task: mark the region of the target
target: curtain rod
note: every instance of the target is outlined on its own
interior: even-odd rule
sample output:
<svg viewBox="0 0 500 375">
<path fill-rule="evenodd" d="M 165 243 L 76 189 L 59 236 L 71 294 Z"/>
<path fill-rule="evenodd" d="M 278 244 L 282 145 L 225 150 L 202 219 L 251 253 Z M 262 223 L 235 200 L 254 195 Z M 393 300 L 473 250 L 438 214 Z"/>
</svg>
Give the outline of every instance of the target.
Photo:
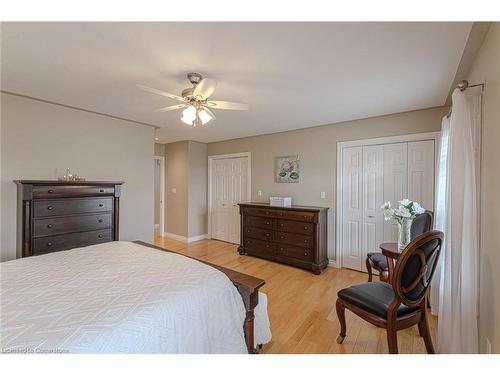
<svg viewBox="0 0 500 375">
<path fill-rule="evenodd" d="M 456 87 L 457 88 L 462 92 L 464 91 L 468 88 L 481 86 L 481 91 L 484 91 L 484 83 L 476 84 L 472 85 L 471 86 L 467 80 L 463 80 L 459 82 L 458 83 Z M 450 117 L 452 112 L 452 108 L 451 107 L 446 116 L 448 118 Z"/>
</svg>

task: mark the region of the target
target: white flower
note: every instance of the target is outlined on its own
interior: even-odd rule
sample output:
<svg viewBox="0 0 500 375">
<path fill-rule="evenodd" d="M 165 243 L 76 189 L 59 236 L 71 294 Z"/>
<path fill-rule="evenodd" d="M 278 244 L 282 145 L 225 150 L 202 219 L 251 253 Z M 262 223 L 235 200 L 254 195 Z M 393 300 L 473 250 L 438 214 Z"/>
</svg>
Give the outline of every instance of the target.
<svg viewBox="0 0 500 375">
<path fill-rule="evenodd" d="M 394 209 L 390 208 L 385 210 L 384 211 L 384 217 L 385 221 L 388 221 L 392 219 L 394 214 Z"/>
<path fill-rule="evenodd" d="M 406 199 L 404 199 L 400 201 L 399 200 L 399 204 L 403 206 L 407 206 L 408 204 L 412 203 L 412 201 L 408 199 L 404 198 Z"/>
<path fill-rule="evenodd" d="M 395 215 L 400 217 L 403 218 L 409 218 L 412 216 L 410 212 L 406 207 L 402 206 L 399 207 L 399 208 L 394 211 Z"/>
<path fill-rule="evenodd" d="M 419 203 L 415 202 L 413 204 L 413 209 L 416 214 L 421 214 L 425 212 L 425 210 Z"/>
<path fill-rule="evenodd" d="M 391 209 L 391 202 L 389 201 L 387 202 L 385 202 L 381 207 L 382 209 L 387 210 Z"/>
</svg>

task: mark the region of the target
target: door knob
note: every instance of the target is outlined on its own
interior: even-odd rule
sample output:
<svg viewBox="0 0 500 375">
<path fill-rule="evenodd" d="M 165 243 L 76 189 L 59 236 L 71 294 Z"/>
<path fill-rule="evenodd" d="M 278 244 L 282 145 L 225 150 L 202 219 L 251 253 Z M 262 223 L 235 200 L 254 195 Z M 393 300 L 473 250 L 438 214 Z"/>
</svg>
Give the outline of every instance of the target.
<svg viewBox="0 0 500 375">
<path fill-rule="evenodd" d="M 375 218 L 375 216 L 373 215 L 369 215 L 366 217 L 371 218 Z"/>
</svg>

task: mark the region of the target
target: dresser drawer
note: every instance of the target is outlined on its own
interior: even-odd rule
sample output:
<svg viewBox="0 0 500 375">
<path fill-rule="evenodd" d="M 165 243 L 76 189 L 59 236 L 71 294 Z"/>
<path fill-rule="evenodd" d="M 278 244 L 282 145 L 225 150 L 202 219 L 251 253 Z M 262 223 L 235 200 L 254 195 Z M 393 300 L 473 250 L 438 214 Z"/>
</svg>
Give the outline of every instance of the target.
<svg viewBox="0 0 500 375">
<path fill-rule="evenodd" d="M 74 199 L 48 200 L 35 200 L 33 204 L 34 205 L 33 214 L 35 218 L 39 217 L 56 216 L 76 214 L 96 212 L 101 212 L 112 211 L 113 207 L 113 198 L 103 198 L 81 199 L 76 198 Z"/>
<path fill-rule="evenodd" d="M 277 227 L 278 230 L 281 231 L 300 234 L 305 235 L 313 235 L 314 231 L 314 224 L 305 222 L 301 222 L 284 220 L 278 220 Z"/>
<path fill-rule="evenodd" d="M 47 199 L 53 198 L 95 196 L 112 196 L 115 194 L 115 190 L 114 186 L 106 187 L 102 186 L 82 185 L 74 184 L 76 185 L 52 186 L 47 185 L 45 186 L 33 186 L 33 198 L 49 198 Z"/>
<path fill-rule="evenodd" d="M 314 244 L 314 240 L 312 236 L 307 236 L 299 234 L 290 233 L 284 232 L 276 232 L 276 242 L 284 244 L 288 244 L 303 247 L 312 248 Z"/>
<path fill-rule="evenodd" d="M 267 229 L 275 229 L 276 220 L 271 218 L 258 217 L 254 216 L 244 216 L 244 225 Z"/>
<path fill-rule="evenodd" d="M 95 214 L 71 216 L 54 218 L 34 219 L 33 222 L 33 236 L 36 237 L 43 236 L 66 233 L 86 231 L 108 228 L 112 227 L 112 222 L 113 218 L 111 213 L 106 213 L 102 214 Z"/>
<path fill-rule="evenodd" d="M 33 255 L 39 255 L 56 251 L 68 250 L 77 247 L 81 247 L 99 243 L 108 242 L 113 240 L 111 229 L 101 230 L 67 234 L 37 238 L 33 239 Z"/>
<path fill-rule="evenodd" d="M 267 217 L 276 217 L 277 215 L 277 211 L 273 209 L 260 208 L 250 207 L 243 207 L 242 211 L 244 215 L 254 216 Z"/>
<path fill-rule="evenodd" d="M 295 258 L 306 261 L 313 261 L 313 250 L 309 248 L 305 248 L 286 244 L 277 244 L 277 254 L 278 256 Z"/>
<path fill-rule="evenodd" d="M 246 251 L 250 253 L 255 253 L 265 255 L 274 255 L 275 253 L 276 244 L 270 242 L 252 238 L 244 237 L 243 243 Z"/>
<path fill-rule="evenodd" d="M 268 230 L 260 228 L 252 227 L 248 226 L 244 228 L 244 235 L 247 237 L 264 240 L 271 241 L 273 241 L 275 236 L 274 235 L 275 232 L 272 230 Z"/>
<path fill-rule="evenodd" d="M 285 210 L 281 210 L 277 212 L 277 217 L 285 219 L 301 221 L 306 222 L 316 222 L 316 213 L 312 212 L 304 212 Z"/>
</svg>

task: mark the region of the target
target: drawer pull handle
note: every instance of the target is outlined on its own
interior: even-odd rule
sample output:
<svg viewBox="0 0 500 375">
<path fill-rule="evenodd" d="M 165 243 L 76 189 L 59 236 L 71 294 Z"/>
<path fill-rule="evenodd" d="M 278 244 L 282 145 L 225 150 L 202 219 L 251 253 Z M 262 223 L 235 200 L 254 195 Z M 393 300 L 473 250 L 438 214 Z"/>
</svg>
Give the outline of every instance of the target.
<svg viewBox="0 0 500 375">
<path fill-rule="evenodd" d="M 308 230 L 308 227 L 306 226 L 305 225 L 304 230 Z"/>
<path fill-rule="evenodd" d="M 103 203 L 99 203 L 98 205 L 99 207 L 103 207 L 104 206 Z"/>
<path fill-rule="evenodd" d="M 283 212 L 280 212 L 279 215 L 282 216 L 283 216 Z"/>
<path fill-rule="evenodd" d="M 271 223 L 268 221 L 267 220 L 266 225 L 269 225 Z"/>
<path fill-rule="evenodd" d="M 52 246 L 52 242 L 47 242 L 47 246 L 50 246 L 48 247 Z"/>
<path fill-rule="evenodd" d="M 54 190 L 53 189 L 49 189 L 48 192 L 50 194 L 54 192 Z"/>
<path fill-rule="evenodd" d="M 305 238 L 304 243 L 307 243 L 309 241 L 306 239 Z"/>
<path fill-rule="evenodd" d="M 266 244 L 266 248 L 269 248 L 269 244 Z"/>
<path fill-rule="evenodd" d="M 53 210 L 53 206 L 48 206 L 47 209 L 50 210 L 48 211 Z"/>
<path fill-rule="evenodd" d="M 304 255 L 307 256 L 309 254 L 306 252 L 304 252 Z"/>
<path fill-rule="evenodd" d="M 54 226 L 52 224 L 48 224 L 47 227 L 47 228 L 51 228 Z"/>
<path fill-rule="evenodd" d="M 285 225 L 282 223 L 279 225 L 282 227 Z"/>
<path fill-rule="evenodd" d="M 98 222 L 101 223 L 103 222 L 103 219 L 98 219 Z"/>
<path fill-rule="evenodd" d="M 269 237 L 270 235 L 270 233 L 266 233 L 266 236 Z"/>
<path fill-rule="evenodd" d="M 280 236 L 282 240 L 283 238 L 284 240 L 284 236 Z"/>
<path fill-rule="evenodd" d="M 103 238 L 103 236 L 104 235 L 100 234 L 99 233 L 98 238 Z"/>
<path fill-rule="evenodd" d="M 100 193 L 104 193 L 104 189 L 100 189 L 99 191 Z"/>
</svg>

